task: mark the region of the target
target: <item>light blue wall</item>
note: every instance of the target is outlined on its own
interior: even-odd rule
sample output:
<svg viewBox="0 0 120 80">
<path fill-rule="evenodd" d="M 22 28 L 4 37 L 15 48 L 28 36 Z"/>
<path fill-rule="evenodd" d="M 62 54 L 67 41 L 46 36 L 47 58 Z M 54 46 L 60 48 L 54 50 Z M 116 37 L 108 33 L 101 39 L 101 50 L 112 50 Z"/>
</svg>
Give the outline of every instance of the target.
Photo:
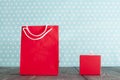
<svg viewBox="0 0 120 80">
<path fill-rule="evenodd" d="M 102 66 L 120 66 L 120 1 L 118 0 L 114 1 L 110 0 L 100 0 L 102 1 L 95 0 L 89 1 L 91 0 L 84 0 L 80 1 L 76 0 L 65 0 L 63 1 L 57 0 L 9 0 L 0 0 L 0 66 L 19 66 L 19 58 L 20 40 L 21 26 L 26 24 L 31 25 L 58 24 L 60 27 L 60 66 L 78 66 L 79 64 L 79 55 L 82 54 L 87 54 L 91 51 L 92 51 L 96 54 L 98 54 L 102 55 Z"/>
</svg>

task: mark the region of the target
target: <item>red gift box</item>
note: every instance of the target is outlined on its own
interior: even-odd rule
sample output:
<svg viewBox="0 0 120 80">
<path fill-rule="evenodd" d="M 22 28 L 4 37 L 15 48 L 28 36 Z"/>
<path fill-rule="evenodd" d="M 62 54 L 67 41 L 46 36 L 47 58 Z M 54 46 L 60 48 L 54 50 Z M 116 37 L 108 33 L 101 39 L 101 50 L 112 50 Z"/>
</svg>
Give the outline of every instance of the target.
<svg viewBox="0 0 120 80">
<path fill-rule="evenodd" d="M 44 26 L 46 25 L 43 25 L 39 26 L 27 26 L 29 27 L 24 26 L 22 27 L 21 42 L 21 46 L 20 63 L 20 74 L 23 75 L 58 75 L 59 59 L 59 37 L 58 26 L 56 25 L 52 25 Z"/>
<path fill-rule="evenodd" d="M 101 67 L 101 56 L 99 55 L 80 55 L 80 74 L 83 75 L 100 75 Z"/>
</svg>

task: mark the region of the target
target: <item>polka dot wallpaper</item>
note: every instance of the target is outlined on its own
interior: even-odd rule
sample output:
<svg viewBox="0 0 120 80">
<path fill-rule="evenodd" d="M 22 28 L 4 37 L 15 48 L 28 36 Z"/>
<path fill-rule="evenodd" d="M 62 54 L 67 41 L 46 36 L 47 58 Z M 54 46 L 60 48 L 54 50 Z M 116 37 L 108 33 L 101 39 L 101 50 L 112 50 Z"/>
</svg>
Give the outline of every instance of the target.
<svg viewBox="0 0 120 80">
<path fill-rule="evenodd" d="M 120 2 L 119 0 L 113 1 L 115 0 L 99 0 L 101 1 L 93 0 L 66 0 L 62 1 L 58 0 L 0 0 L 0 66 L 19 66 L 19 61 L 20 61 L 19 57 L 20 53 L 20 46 L 21 26 L 24 25 L 43 25 L 47 24 L 54 25 L 56 24 L 59 25 L 60 39 L 60 66 L 72 66 L 79 66 L 79 55 L 82 54 L 87 54 L 91 51 L 95 54 L 100 54 L 102 57 L 102 66 L 120 66 Z"/>
</svg>

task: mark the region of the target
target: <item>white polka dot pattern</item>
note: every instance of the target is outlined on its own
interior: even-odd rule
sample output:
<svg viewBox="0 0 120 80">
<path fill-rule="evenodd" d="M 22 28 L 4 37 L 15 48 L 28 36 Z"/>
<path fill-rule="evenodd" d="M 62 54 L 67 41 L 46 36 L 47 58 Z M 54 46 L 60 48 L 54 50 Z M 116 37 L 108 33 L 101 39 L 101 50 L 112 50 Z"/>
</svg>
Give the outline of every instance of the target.
<svg viewBox="0 0 120 80">
<path fill-rule="evenodd" d="M 82 54 L 87 54 L 91 51 L 92 51 L 96 54 L 98 54 L 102 55 L 102 66 L 120 66 L 120 36 L 120 2 L 118 1 L 107 0 L 103 1 L 98 1 L 92 0 L 94 1 L 80 0 L 82 1 L 68 0 L 62 2 L 59 0 L 52 0 L 54 1 L 48 0 L 0 0 L 0 66 L 19 66 L 20 43 L 20 41 L 21 26 L 26 24 L 31 25 L 54 24 L 58 24 L 60 27 L 60 66 L 79 66 L 79 55 Z"/>
</svg>

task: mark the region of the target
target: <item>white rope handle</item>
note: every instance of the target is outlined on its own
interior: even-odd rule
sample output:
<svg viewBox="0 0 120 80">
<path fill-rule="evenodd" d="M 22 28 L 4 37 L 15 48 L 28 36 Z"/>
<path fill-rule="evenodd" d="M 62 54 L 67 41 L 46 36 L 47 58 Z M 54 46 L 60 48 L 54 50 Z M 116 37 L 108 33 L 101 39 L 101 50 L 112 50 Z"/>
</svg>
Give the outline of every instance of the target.
<svg viewBox="0 0 120 80">
<path fill-rule="evenodd" d="M 48 33 L 53 29 L 51 27 L 48 31 L 44 32 L 44 33 L 41 37 L 37 38 L 33 38 L 28 35 L 25 30 L 27 28 L 23 28 L 23 31 L 28 38 L 32 40 L 40 40 L 41 39 Z M 29 32 L 29 31 L 28 30 L 28 32 Z"/>
<path fill-rule="evenodd" d="M 42 35 L 46 32 L 48 26 L 46 24 L 44 31 L 40 34 L 36 35 L 32 33 L 31 32 L 28 27 L 27 25 L 26 27 L 27 31 L 33 36 L 38 37 Z"/>
</svg>

